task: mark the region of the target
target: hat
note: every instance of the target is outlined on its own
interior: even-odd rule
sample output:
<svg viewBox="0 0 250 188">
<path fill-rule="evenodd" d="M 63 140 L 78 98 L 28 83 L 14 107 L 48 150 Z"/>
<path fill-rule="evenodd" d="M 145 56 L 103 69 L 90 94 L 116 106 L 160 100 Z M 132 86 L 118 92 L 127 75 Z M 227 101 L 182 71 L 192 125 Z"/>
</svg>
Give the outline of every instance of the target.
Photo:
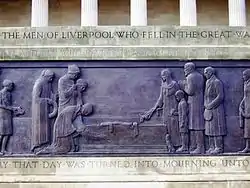
<svg viewBox="0 0 250 188">
<path fill-rule="evenodd" d="M 54 72 L 52 70 L 48 69 L 44 70 L 43 70 L 41 74 L 41 76 L 45 77 L 48 76 L 54 76 Z"/>
<path fill-rule="evenodd" d="M 15 84 L 13 82 L 13 81 L 6 79 L 5 79 L 2 84 L 3 84 L 4 87 Z"/>
<path fill-rule="evenodd" d="M 80 70 L 78 66 L 74 65 L 69 65 L 68 68 L 68 73 L 80 73 Z"/>
</svg>

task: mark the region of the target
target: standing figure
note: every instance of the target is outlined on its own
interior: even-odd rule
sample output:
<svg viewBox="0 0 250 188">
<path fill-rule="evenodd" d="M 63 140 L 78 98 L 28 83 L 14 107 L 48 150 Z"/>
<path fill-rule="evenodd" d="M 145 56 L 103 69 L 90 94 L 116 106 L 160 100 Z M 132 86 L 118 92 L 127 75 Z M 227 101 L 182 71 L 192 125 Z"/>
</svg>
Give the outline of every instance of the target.
<svg viewBox="0 0 250 188">
<path fill-rule="evenodd" d="M 51 134 L 51 119 L 57 115 L 57 103 L 53 100 L 55 97 L 52 90 L 52 82 L 54 78 L 54 74 L 55 73 L 50 70 L 43 70 L 40 76 L 36 81 L 33 87 L 32 96 L 32 146 L 31 151 L 35 153 L 35 150 L 48 144 L 50 144 L 51 138 L 50 140 Z M 52 111 L 51 109 L 51 105 L 53 109 Z"/>
<path fill-rule="evenodd" d="M 63 76 L 59 79 L 58 85 L 59 101 L 59 106 L 58 113 L 59 113 L 65 108 L 68 106 L 77 105 L 77 94 L 78 96 L 76 81 L 80 75 L 80 69 L 75 65 L 69 65 L 67 74 Z"/>
<path fill-rule="evenodd" d="M 179 128 L 181 136 L 181 146 L 177 151 L 178 153 L 187 152 L 188 152 L 189 148 L 189 144 L 188 119 L 188 105 L 185 99 L 185 94 L 182 90 L 178 90 L 175 94 L 176 98 L 179 103 L 178 104 L 178 110 L 177 114 L 179 119 Z"/>
<path fill-rule="evenodd" d="M 245 147 L 240 153 L 246 153 L 250 152 L 250 69 L 246 69 L 243 73 L 244 87 L 244 95 L 239 107 L 240 124 L 240 128 L 243 128 L 244 130 L 244 138 L 246 142 L 246 146 Z"/>
<path fill-rule="evenodd" d="M 87 86 L 86 83 L 82 83 L 85 82 L 81 79 L 77 82 L 78 77 L 79 79 L 80 74 L 80 70 L 78 66 L 74 65 L 69 65 L 67 74 L 60 78 L 58 83 L 59 103 L 59 115 L 62 111 L 62 110 L 69 106 L 81 105 L 83 102 L 82 95 L 83 89 L 85 90 Z M 74 139 L 75 147 L 71 149 L 74 151 L 78 151 L 79 149 L 78 141 L 78 137 L 77 135 Z M 75 119 L 75 123 L 80 125 L 83 124 L 82 119 L 80 116 Z"/>
<path fill-rule="evenodd" d="M 12 104 L 12 100 L 11 91 L 12 91 L 14 87 L 14 83 L 10 80 L 4 80 L 3 83 L 3 88 L 0 92 L 0 149 L 1 149 L 0 153 L 1 155 L 6 154 L 12 154 L 8 152 L 7 151 L 7 145 L 10 137 L 13 133 L 13 125 L 12 118 L 13 120 L 13 115 L 20 115 L 24 114 L 24 109 L 23 111 L 21 107 L 13 107 Z"/>
<path fill-rule="evenodd" d="M 76 101 L 77 103 L 75 104 L 79 105 L 83 105 L 84 104 L 83 97 L 83 93 L 86 89 L 88 85 L 87 82 L 82 79 L 78 79 L 76 82 L 77 88 L 77 97 L 76 95 L 77 99 Z M 74 139 L 74 143 L 75 147 L 71 149 L 75 152 L 79 151 L 79 136 L 81 135 L 75 135 Z M 74 121 L 74 124 L 78 127 L 82 126 L 83 124 L 83 118 L 82 116 L 78 116 Z"/>
<path fill-rule="evenodd" d="M 203 113 L 204 113 L 204 79 L 203 75 L 196 71 L 196 68 L 194 63 L 190 62 L 184 65 L 184 73 L 186 77 L 186 80 L 182 81 L 179 82 L 181 89 L 185 91 L 188 96 L 189 114 L 189 129 L 191 133 L 192 131 L 195 138 L 195 140 L 196 148 L 192 151 L 189 153 L 194 154 L 201 154 L 205 152 L 205 148 L 204 131 L 205 129 Z"/>
<path fill-rule="evenodd" d="M 71 151 L 74 146 L 75 148 L 73 138 L 74 140 L 75 135 L 78 135 L 82 133 L 75 127 L 73 123 L 75 119 L 79 116 L 86 116 L 90 115 L 93 111 L 93 105 L 88 103 L 87 103 L 83 105 L 81 105 L 69 106 L 63 109 L 56 119 L 54 126 L 53 137 L 53 143 L 49 146 L 43 150 L 38 153 L 39 154 L 45 154 L 49 153 L 60 154 L 66 154 Z"/>
<path fill-rule="evenodd" d="M 215 73 L 215 69 L 211 67 L 208 67 L 204 69 L 204 74 L 207 80 L 206 82 L 204 98 L 204 105 L 205 109 L 204 113 L 205 125 L 205 135 L 207 135 L 209 139 L 209 148 L 207 151 L 208 154 L 214 154 L 223 153 L 224 145 L 223 138 L 226 134 L 226 125 L 225 121 L 224 104 L 224 96 L 223 83 L 216 77 Z"/>
<path fill-rule="evenodd" d="M 163 122 L 167 129 L 166 139 L 166 143 L 170 152 L 174 152 L 175 150 L 174 146 L 175 147 L 179 147 L 180 145 L 180 136 L 178 124 L 178 118 L 175 114 L 178 105 L 175 96 L 176 91 L 180 89 L 177 82 L 173 80 L 171 73 L 169 69 L 165 69 L 161 71 L 161 74 L 162 82 L 160 95 L 154 107 L 141 116 L 141 122 L 145 120 L 149 120 L 157 109 L 162 108 L 163 110 Z"/>
</svg>

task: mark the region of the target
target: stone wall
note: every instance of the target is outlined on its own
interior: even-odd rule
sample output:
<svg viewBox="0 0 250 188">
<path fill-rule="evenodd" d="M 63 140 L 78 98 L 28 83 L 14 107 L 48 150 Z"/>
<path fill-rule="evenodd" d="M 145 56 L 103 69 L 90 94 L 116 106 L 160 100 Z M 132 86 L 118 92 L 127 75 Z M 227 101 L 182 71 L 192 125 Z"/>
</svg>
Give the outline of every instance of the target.
<svg viewBox="0 0 250 188">
<path fill-rule="evenodd" d="M 2 0 L 0 3 L 0 27 L 25 26 L 29 26 L 31 18 L 31 0 Z M 80 0 L 49 0 L 49 25 L 54 26 L 62 25 L 63 26 L 69 25 L 74 26 L 80 25 Z M 174 0 L 148 0 L 148 25 L 179 25 L 179 5 L 178 0 L 172 1 Z M 130 21 L 130 15 L 129 0 L 99 0 L 99 25 L 129 25 Z M 197 0 L 198 22 L 199 25 L 228 25 L 228 21 L 227 0 L 216 0 L 212 1 L 208 0 Z M 249 0 L 246 0 L 247 4 L 247 9 L 250 10 L 250 5 Z M 248 23 L 250 23 L 250 14 L 248 14 Z"/>
<path fill-rule="evenodd" d="M 13 80 L 16 85 L 13 95 L 13 105 L 20 105 L 26 110 L 26 114 L 14 119 L 13 124 L 14 131 L 9 143 L 9 149 L 13 155 L 4 155 L 0 161 L 0 188 L 76 188 L 81 187 L 96 188 L 105 186 L 118 188 L 131 187 L 186 187 L 205 188 L 209 187 L 218 188 L 249 188 L 250 161 L 249 154 L 240 155 L 236 152 L 244 147 L 243 130 L 239 129 L 238 106 L 243 94 L 243 88 L 242 71 L 250 67 L 249 55 L 249 28 L 244 28 L 248 33 L 238 28 L 198 27 L 192 28 L 176 27 L 50 27 L 48 28 L 1 28 L 0 39 L 1 43 L 0 50 L 1 67 L 0 82 L 7 78 Z M 133 131 L 121 126 L 116 126 L 113 134 L 105 127 L 96 126 L 98 122 L 121 119 L 125 121 L 137 121 L 139 113 L 152 107 L 159 95 L 160 79 L 160 71 L 166 67 L 170 68 L 173 72 L 174 79 L 179 80 L 184 79 L 183 68 L 184 63 L 178 59 L 195 59 L 199 71 L 202 72 L 206 66 L 212 66 L 216 68 L 218 76 L 224 83 L 225 95 L 225 108 L 227 124 L 227 136 L 225 140 L 225 149 L 226 153 L 221 156 L 199 156 L 175 155 L 167 156 L 164 140 L 165 127 L 161 125 L 162 119 L 157 116 L 146 124 L 140 124 L 140 132 L 136 138 Z M 57 90 L 58 78 L 65 74 L 68 64 L 78 64 L 82 71 L 82 78 L 87 81 L 89 85 L 84 96 L 84 101 L 94 103 L 95 107 L 94 115 L 84 121 L 93 129 L 108 135 L 112 142 L 86 140 L 80 139 L 80 152 L 71 152 L 70 155 L 57 157 L 49 155 L 39 157 L 30 153 L 31 133 L 31 95 L 33 84 L 43 69 L 49 68 L 57 73 L 53 89 Z M 83 31 L 88 34 L 110 32 L 112 37 L 108 38 L 83 37 Z M 138 32 L 141 37 L 117 37 L 117 31 Z M 176 37 L 165 37 L 168 31 L 177 32 Z M 46 35 L 45 37 L 37 38 L 36 32 Z M 153 32 L 157 33 L 158 38 L 149 37 Z M 125 153 L 130 156 L 132 151 L 135 157 L 123 157 Z M 159 32 L 164 33 L 164 38 L 159 38 Z M 71 31 L 70 37 L 61 37 Z M 189 36 L 181 37 L 184 30 Z M 213 33 L 210 37 L 206 37 L 209 32 Z M 108 155 L 114 154 L 113 157 L 103 157 Z M 228 37 L 226 31 L 231 31 Z M 144 32 L 147 37 L 142 37 Z M 57 37 L 51 38 L 51 34 Z"/>
</svg>

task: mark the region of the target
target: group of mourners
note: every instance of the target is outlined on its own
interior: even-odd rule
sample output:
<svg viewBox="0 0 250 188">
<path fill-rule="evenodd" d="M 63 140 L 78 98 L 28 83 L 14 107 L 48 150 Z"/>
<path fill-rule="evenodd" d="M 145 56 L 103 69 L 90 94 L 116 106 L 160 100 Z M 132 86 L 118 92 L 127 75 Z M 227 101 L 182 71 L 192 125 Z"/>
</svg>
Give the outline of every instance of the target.
<svg viewBox="0 0 250 188">
<path fill-rule="evenodd" d="M 55 76 L 54 72 L 50 70 L 43 70 L 40 76 L 36 81 L 33 87 L 32 98 L 32 152 L 37 154 L 54 153 L 62 154 L 79 150 L 78 139 L 80 133 L 79 132 L 74 124 L 75 121 L 83 122 L 82 116 L 83 117 L 91 114 L 93 110 L 93 105 L 88 103 L 84 104 L 82 96 L 83 91 L 85 91 L 88 85 L 83 79 L 79 79 L 80 73 L 80 69 L 75 65 L 69 65 L 67 74 L 61 77 L 58 82 L 58 92 L 54 95 L 52 88 L 52 82 Z M 53 125 L 53 135 L 50 130 Z M 51 138 L 52 136 L 52 144 L 50 144 Z"/>
<path fill-rule="evenodd" d="M 224 148 L 223 145 L 223 138 L 226 134 L 226 128 L 224 108 L 223 104 L 224 98 L 223 84 L 217 77 L 215 73 L 215 69 L 211 67 L 208 67 L 204 69 L 204 76 L 200 73 L 197 71 L 194 63 L 190 62 L 184 65 L 184 72 L 186 79 L 178 82 L 173 79 L 171 71 L 167 69 L 162 70 L 161 74 L 162 82 L 160 96 L 154 107 L 141 116 L 141 121 L 149 120 L 155 111 L 159 109 L 163 109 L 163 124 L 167 127 L 166 142 L 169 152 L 200 154 L 206 153 L 213 154 L 222 153 Z M 209 147 L 207 151 L 205 151 L 205 134 L 209 139 Z M 205 83 L 204 77 L 207 79 Z"/>
<path fill-rule="evenodd" d="M 171 72 L 168 68 L 161 71 L 161 77 L 162 81 L 160 95 L 154 107 L 140 116 L 140 123 L 150 120 L 155 111 L 163 110 L 163 123 L 167 129 L 167 133 L 165 137 L 169 152 L 200 154 L 206 153 L 211 154 L 218 154 L 224 152 L 224 137 L 227 133 L 226 126 L 226 121 L 224 109 L 224 90 L 222 81 L 216 76 L 216 72 L 214 68 L 208 67 L 204 69 L 204 76 L 197 71 L 194 63 L 189 62 L 184 65 L 184 74 L 187 79 L 176 82 L 173 78 Z M 36 154 L 55 153 L 61 154 L 70 152 L 79 151 L 79 146 L 78 139 L 81 132 L 77 129 L 73 122 L 83 122 L 83 117 L 90 115 L 93 111 L 93 104 L 83 102 L 83 93 L 88 86 L 87 82 L 80 78 L 80 70 L 78 66 L 69 64 L 67 73 L 58 80 L 58 92 L 54 93 L 52 87 L 55 74 L 52 70 L 48 69 L 42 71 L 40 76 L 35 82 L 32 93 L 32 136 L 31 141 L 32 146 L 31 151 Z M 13 116 L 23 115 L 26 112 L 20 107 L 16 107 L 12 106 L 11 92 L 14 87 L 14 83 L 10 80 L 5 79 L 2 84 L 3 88 L 0 91 L 0 155 L 7 153 L 6 149 L 9 138 L 13 134 L 12 122 Z M 240 127 L 244 129 L 244 137 L 246 141 L 246 147 L 240 152 L 245 153 L 250 152 L 250 69 L 243 71 L 244 89 L 244 96 L 239 106 Z M 205 134 L 208 138 L 209 144 L 207 151 L 205 151 Z"/>
</svg>

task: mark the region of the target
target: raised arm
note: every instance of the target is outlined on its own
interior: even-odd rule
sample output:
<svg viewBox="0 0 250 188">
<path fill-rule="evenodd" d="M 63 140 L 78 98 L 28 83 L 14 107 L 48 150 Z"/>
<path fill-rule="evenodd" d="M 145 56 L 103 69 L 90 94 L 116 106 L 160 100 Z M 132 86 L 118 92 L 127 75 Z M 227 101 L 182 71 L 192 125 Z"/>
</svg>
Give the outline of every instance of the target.
<svg viewBox="0 0 250 188">
<path fill-rule="evenodd" d="M 163 105 L 163 87 L 161 86 L 160 94 L 156 103 L 153 108 L 154 109 L 161 108 Z"/>
<path fill-rule="evenodd" d="M 0 108 L 11 111 L 13 111 L 13 108 L 11 106 L 7 106 L 3 105 L 0 104 Z"/>
<path fill-rule="evenodd" d="M 158 99 L 153 108 L 151 108 L 148 112 L 147 110 L 144 114 L 140 115 L 140 121 L 141 123 L 145 121 L 146 120 L 150 120 L 153 114 L 156 110 L 157 108 L 161 108 L 163 105 L 163 87 L 161 86 L 160 94 Z"/>
</svg>

